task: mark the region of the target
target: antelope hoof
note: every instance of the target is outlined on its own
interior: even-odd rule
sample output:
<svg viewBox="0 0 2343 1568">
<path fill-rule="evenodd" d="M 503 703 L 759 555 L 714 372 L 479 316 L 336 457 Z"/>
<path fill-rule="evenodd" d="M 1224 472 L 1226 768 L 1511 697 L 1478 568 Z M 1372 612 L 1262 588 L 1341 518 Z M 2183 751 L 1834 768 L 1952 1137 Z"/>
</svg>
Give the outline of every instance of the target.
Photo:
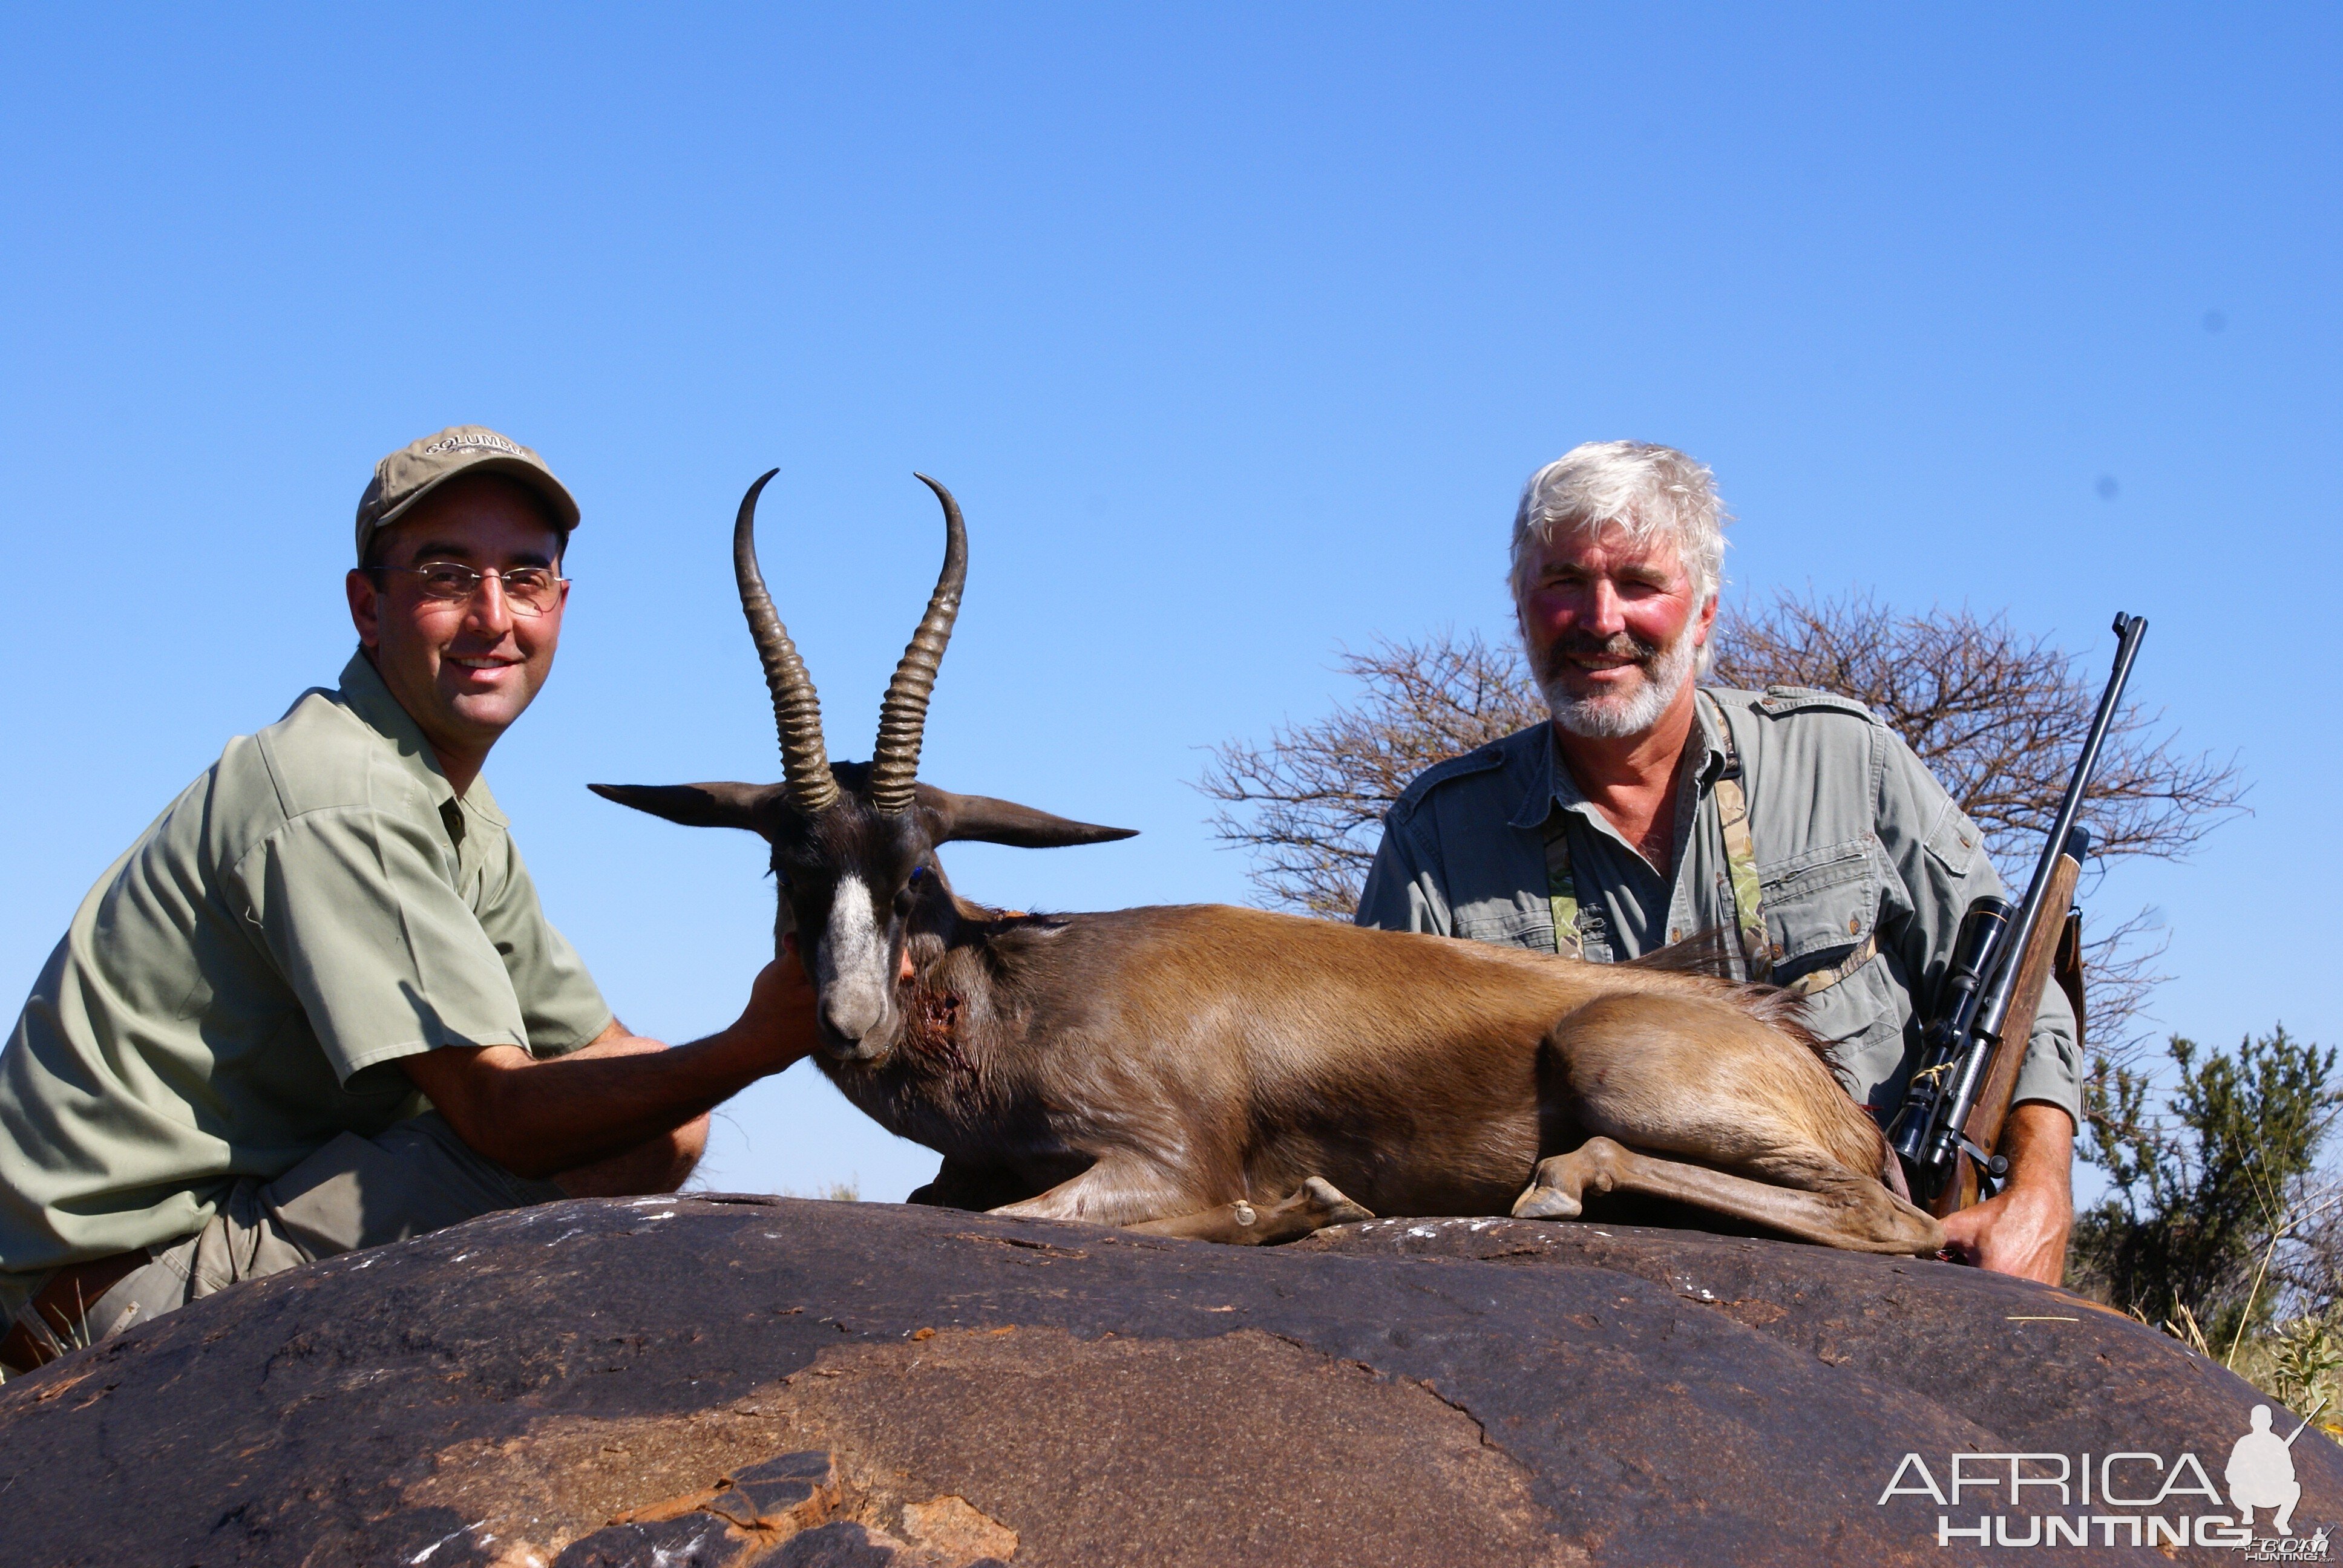
<svg viewBox="0 0 2343 1568">
<path fill-rule="evenodd" d="M 1578 1193 L 1583 1182 L 1577 1179 L 1570 1155 L 1552 1157 L 1538 1163 L 1532 1183 L 1516 1201 L 1510 1213 L 1515 1219 L 1575 1220 L 1583 1215 L 1583 1203 Z"/>
<path fill-rule="evenodd" d="M 1583 1204 L 1578 1199 L 1558 1188 L 1533 1186 L 1524 1191 L 1511 1210 L 1512 1217 L 1519 1219 L 1574 1220 L 1583 1214 Z"/>
<path fill-rule="evenodd" d="M 1322 1178 L 1313 1176 L 1304 1181 L 1301 1192 L 1318 1210 L 1322 1225 L 1330 1226 L 1363 1221 L 1376 1218 L 1372 1211 L 1350 1200 L 1330 1182 Z"/>
</svg>

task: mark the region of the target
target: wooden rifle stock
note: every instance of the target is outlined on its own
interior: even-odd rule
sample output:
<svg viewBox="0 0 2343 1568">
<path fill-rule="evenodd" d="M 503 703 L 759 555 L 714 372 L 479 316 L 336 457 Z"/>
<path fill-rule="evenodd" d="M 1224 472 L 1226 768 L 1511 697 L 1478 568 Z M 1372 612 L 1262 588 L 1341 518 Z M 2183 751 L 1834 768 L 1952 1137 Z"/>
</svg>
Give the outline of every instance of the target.
<svg viewBox="0 0 2343 1568">
<path fill-rule="evenodd" d="M 2079 955 L 2079 917 L 2071 907 L 2081 868 L 2071 855 L 2061 853 L 2053 867 L 2045 902 L 2046 910 L 2067 910 L 2065 919 L 2039 920 L 2022 956 L 1999 1045 L 1964 1131 L 1969 1141 L 1988 1151 L 1998 1154 L 2011 1102 L 2045 988 L 2056 971 L 2076 1010 L 2079 1040 L 2082 1013 Z M 1979 1201 L 1978 1171 L 1972 1156 L 1957 1153 L 1955 1171 L 1929 1209 L 1940 1220 Z M 2072 952 L 2072 968 L 2065 961 Z"/>
</svg>

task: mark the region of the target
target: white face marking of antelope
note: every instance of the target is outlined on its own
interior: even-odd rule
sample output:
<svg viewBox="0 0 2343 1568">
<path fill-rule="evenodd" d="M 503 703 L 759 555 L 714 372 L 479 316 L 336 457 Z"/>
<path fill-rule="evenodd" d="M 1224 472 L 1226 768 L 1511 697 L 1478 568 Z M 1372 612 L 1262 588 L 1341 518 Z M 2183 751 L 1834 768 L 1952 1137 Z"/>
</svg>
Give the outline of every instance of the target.
<svg viewBox="0 0 2343 1568">
<path fill-rule="evenodd" d="M 890 933 L 880 927 L 870 890 L 860 875 L 850 872 L 840 877 L 833 889 L 829 921 L 814 949 L 811 973 L 820 997 L 821 1023 L 832 1037 L 842 1041 L 860 1042 L 887 1016 L 895 985 Z"/>
<path fill-rule="evenodd" d="M 818 993 L 819 1039 L 832 1062 L 879 1065 L 890 1054 L 901 1031 L 904 945 L 916 928 L 949 923 L 954 902 L 933 851 L 944 841 L 978 840 L 1036 848 L 1105 841 L 1131 836 L 1131 831 L 1071 821 L 1008 801 L 948 793 L 916 779 L 928 703 L 966 582 L 967 546 L 960 508 L 943 486 L 920 475 L 944 508 L 946 558 L 929 606 L 888 687 L 870 764 L 830 762 L 814 685 L 770 600 L 757 563 L 753 534 L 756 501 L 777 469 L 759 477 L 742 498 L 734 530 L 734 562 L 741 601 L 772 697 L 785 776 L 778 785 L 589 786 L 609 799 L 687 825 L 744 827 L 768 839 L 782 904 L 776 947 L 792 935 Z"/>
</svg>

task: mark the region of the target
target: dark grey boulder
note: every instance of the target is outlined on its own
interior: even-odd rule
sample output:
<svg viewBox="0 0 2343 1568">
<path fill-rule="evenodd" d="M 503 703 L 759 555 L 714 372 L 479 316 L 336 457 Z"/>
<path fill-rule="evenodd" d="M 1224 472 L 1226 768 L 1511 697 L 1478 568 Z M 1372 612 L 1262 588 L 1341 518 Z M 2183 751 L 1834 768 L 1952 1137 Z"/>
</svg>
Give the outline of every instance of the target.
<svg viewBox="0 0 2343 1568">
<path fill-rule="evenodd" d="M 2232 1562 L 2242 1553 L 2197 1541 L 2229 1506 L 2210 1496 L 2259 1395 L 2163 1335 L 2055 1291 L 1946 1265 L 1674 1231 L 1511 1221 L 1377 1221 L 1278 1249 L 1237 1249 L 919 1208 L 701 1196 L 548 1205 L 237 1288 L 0 1388 L 0 1564 L 633 1568 L 636 1563 L 934 1568 L 1188 1564 L 1936 1564 L 2003 1559 L 2033 1531 L 2030 1562 Z M 2343 1452 L 2315 1430 L 2294 1443 L 2297 1539 L 2343 1522 Z M 2013 1505 L 2007 1460 L 1965 1459 L 1965 1496 L 1939 1506 L 1956 1454 L 2038 1454 Z M 2084 1457 L 2116 1499 L 2047 1483 Z"/>
</svg>

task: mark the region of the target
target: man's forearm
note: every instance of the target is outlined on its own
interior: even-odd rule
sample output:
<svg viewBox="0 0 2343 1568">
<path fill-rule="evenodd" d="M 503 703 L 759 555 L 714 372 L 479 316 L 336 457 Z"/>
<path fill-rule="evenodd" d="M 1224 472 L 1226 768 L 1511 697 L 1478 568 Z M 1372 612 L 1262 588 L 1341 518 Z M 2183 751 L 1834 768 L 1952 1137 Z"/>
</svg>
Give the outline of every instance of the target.
<svg viewBox="0 0 2343 1568">
<path fill-rule="evenodd" d="M 471 1148 L 525 1177 L 542 1178 L 609 1158 L 681 1128 L 759 1078 L 784 1069 L 811 1050 L 815 1037 L 812 992 L 793 956 L 771 963 L 759 975 L 747 1008 L 733 1026 L 700 1040 L 673 1048 L 627 1034 L 616 1023 L 594 1042 L 568 1055 L 539 1060 L 519 1047 L 444 1048 L 402 1060 L 400 1065 Z"/>
<path fill-rule="evenodd" d="M 523 1176 L 542 1178 L 608 1158 L 676 1129 L 726 1101 L 753 1081 L 779 1069 L 769 1050 L 741 1039 L 737 1028 L 676 1048 L 632 1036 L 607 1037 L 567 1056 L 534 1061 L 517 1050 L 498 1064 L 472 1128 L 449 1116 L 467 1142 Z"/>
<path fill-rule="evenodd" d="M 2022 1180 L 2054 1190 L 2071 1205 L 2071 1178 L 2076 1123 L 2064 1109 L 2048 1101 L 2030 1101 L 2013 1106 L 2006 1129 L 2005 1143 L 2010 1162 L 2009 1179 L 2013 1183 Z"/>
</svg>

